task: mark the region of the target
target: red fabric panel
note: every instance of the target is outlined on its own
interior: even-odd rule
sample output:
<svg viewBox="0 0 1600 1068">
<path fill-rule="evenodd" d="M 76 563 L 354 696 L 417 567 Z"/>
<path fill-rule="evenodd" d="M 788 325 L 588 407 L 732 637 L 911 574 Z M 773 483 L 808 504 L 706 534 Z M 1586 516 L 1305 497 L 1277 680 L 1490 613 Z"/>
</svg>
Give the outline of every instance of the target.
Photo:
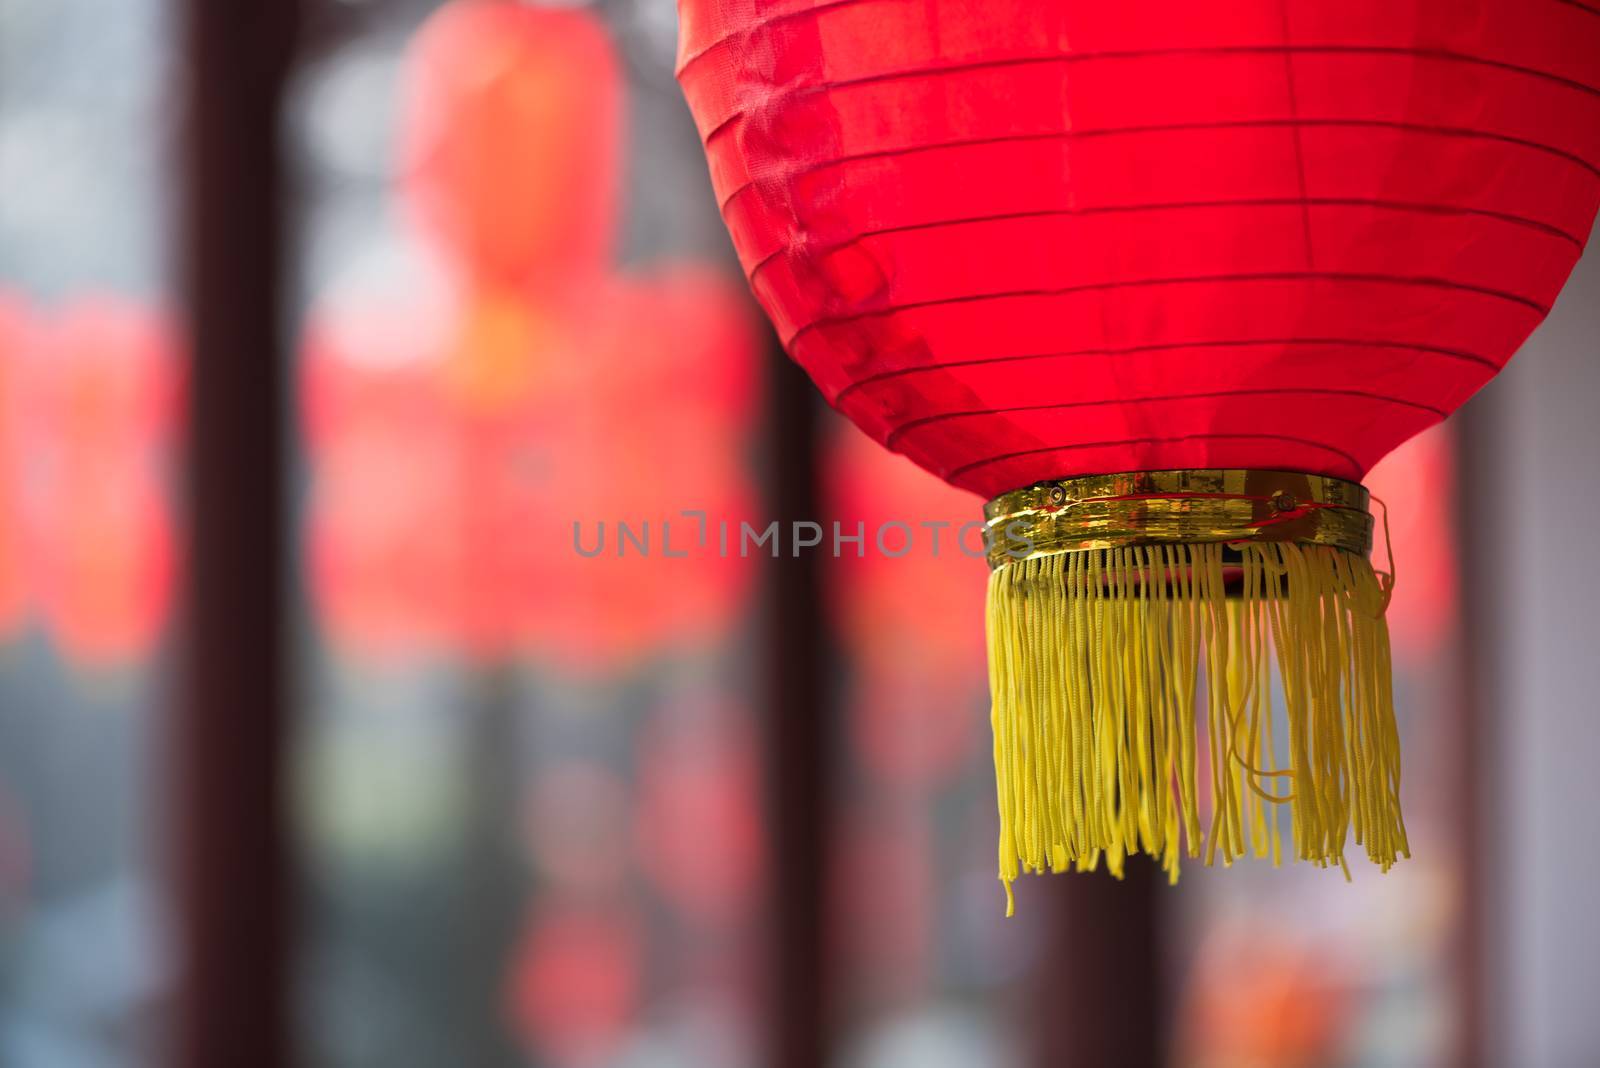
<svg viewBox="0 0 1600 1068">
<path fill-rule="evenodd" d="M 1065 0 L 680 0 L 680 79 L 704 140 L 716 195 L 753 288 L 791 351 L 831 401 L 871 435 L 956 484 L 988 496 L 1044 478 L 1110 471 L 1191 467 L 1279 467 L 1356 478 L 1399 443 L 1451 412 L 1500 368 L 1547 312 L 1587 241 L 1600 201 L 1600 6 L 1569 0 L 1251 0 L 1221 6 L 1154 0 L 1135 5 Z"/>
</svg>

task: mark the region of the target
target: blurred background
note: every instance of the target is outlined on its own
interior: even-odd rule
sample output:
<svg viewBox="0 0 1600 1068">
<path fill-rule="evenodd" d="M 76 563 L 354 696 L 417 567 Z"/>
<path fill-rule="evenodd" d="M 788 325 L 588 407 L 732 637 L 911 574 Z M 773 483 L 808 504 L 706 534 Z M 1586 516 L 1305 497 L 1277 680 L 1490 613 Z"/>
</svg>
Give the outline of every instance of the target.
<svg viewBox="0 0 1600 1068">
<path fill-rule="evenodd" d="M 1399 580 L 1392 616 L 1413 859 L 1390 873 L 1189 866 L 1174 890 L 1137 866 L 1124 886 L 1099 876 L 1025 880 L 1010 922 L 994 872 L 995 823 L 982 631 L 983 563 L 917 537 L 906 556 L 740 557 L 740 523 L 965 524 L 981 503 L 882 451 L 827 411 L 777 349 L 739 280 L 673 73 L 673 0 L 526 5 L 507 0 L 334 0 L 289 4 L 68 0 L 0 0 L 0 1065 L 42 1068 L 198 1063 L 191 1019 L 233 1027 L 260 997 L 287 1053 L 245 1040 L 226 1062 L 355 1068 L 826 1065 L 854 1068 L 1162 1063 L 1200 1068 L 1600 1064 L 1600 925 L 1592 914 L 1600 729 L 1591 653 L 1600 587 L 1587 536 L 1599 526 L 1600 261 L 1588 260 L 1525 353 L 1455 421 L 1403 447 L 1369 481 L 1388 508 Z M 259 656 L 185 674 L 184 657 L 227 650 L 230 580 L 185 581 L 204 544 L 264 495 L 261 571 L 278 604 Z M 257 323 L 267 371 L 236 393 L 260 409 L 265 477 L 190 483 L 190 470 L 232 439 L 184 412 L 216 394 L 217 322 Z M 229 182 L 283 205 L 256 230 Z M 263 878 L 229 888 L 234 842 Z M 185 982 L 197 953 L 222 981 Z M 228 746 L 235 721 L 269 744 Z"/>
</svg>

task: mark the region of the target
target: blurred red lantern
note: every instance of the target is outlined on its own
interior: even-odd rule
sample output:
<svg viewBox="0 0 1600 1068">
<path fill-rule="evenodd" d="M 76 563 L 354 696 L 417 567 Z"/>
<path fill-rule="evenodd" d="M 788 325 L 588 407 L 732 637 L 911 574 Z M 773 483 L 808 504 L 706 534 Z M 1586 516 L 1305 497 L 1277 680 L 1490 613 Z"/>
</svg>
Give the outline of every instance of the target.
<svg viewBox="0 0 1600 1068">
<path fill-rule="evenodd" d="M 468 274 L 549 285 L 606 269 L 616 228 L 620 170 L 622 88 L 616 56 L 602 22 L 587 10 L 543 8 L 507 0 L 458 0 L 435 12 L 411 45 L 402 135 L 402 174 L 407 200 L 421 223 Z"/>
<path fill-rule="evenodd" d="M 645 951 L 638 921 L 628 912 L 603 906 L 546 903 L 535 908 L 517 955 L 511 993 L 513 1018 L 529 1049 L 560 1064 L 584 1065 L 613 1063 L 639 1004 Z"/>
<path fill-rule="evenodd" d="M 448 414 L 437 387 L 436 352 L 416 351 L 416 340 L 430 338 L 438 328 L 417 305 L 408 309 L 410 331 L 391 331 L 397 317 L 392 307 L 357 304 L 319 311 L 310 321 L 301 354 L 301 392 L 306 441 L 314 466 L 306 512 L 308 568 L 312 592 L 325 623 L 338 641 L 367 655 L 403 655 L 424 648 L 448 647 L 448 586 L 456 560 L 440 530 L 453 520 L 447 511 L 456 479 Z"/>
<path fill-rule="evenodd" d="M 957 485 L 992 498 L 989 626 L 1004 882 L 1024 869 L 1112 866 L 1135 849 L 1159 856 L 1175 878 L 1181 833 L 1191 857 L 1261 850 L 1265 806 L 1290 800 L 1296 855 L 1340 867 L 1349 833 L 1384 868 L 1406 853 L 1384 615 L 1389 584 L 1371 571 L 1368 495 L 1354 480 L 1401 442 L 1445 417 L 1497 371 L 1544 316 L 1580 253 L 1600 205 L 1600 21 L 1581 4 L 1486 0 L 1467 18 L 1444 0 L 1304 0 L 1290 5 L 1098 4 L 1061 0 L 727 3 L 680 0 L 680 79 L 705 142 L 714 188 L 751 283 L 792 353 L 835 406 L 879 441 Z M 1264 736 L 1273 665 L 1282 679 L 1293 747 L 1281 769 Z M 1195 752 L 1202 732 L 1228 757 L 1211 762 L 1212 825 L 1200 827 Z M 1194 712 L 1199 678 L 1211 678 L 1203 731 Z"/>
<path fill-rule="evenodd" d="M 26 401 L 19 394 L 18 386 L 26 350 L 32 343 L 34 328 L 27 305 L 19 298 L 0 292 L 0 638 L 7 636 L 20 625 L 26 609 L 27 595 L 23 514 L 23 444 L 16 431 Z"/>
<path fill-rule="evenodd" d="M 832 933 L 845 966 L 841 971 L 857 987 L 857 996 L 897 1005 L 916 1000 L 933 978 L 934 933 L 940 930 L 933 830 L 926 819 L 891 809 L 875 808 L 855 812 L 841 833 L 842 842 L 833 872 L 834 915 L 837 926 Z"/>
<path fill-rule="evenodd" d="M 701 538 L 712 522 L 751 515 L 742 454 L 748 431 L 754 337 L 743 303 L 726 280 L 708 269 L 673 265 L 639 278 L 613 277 L 609 263 L 620 171 L 621 81 L 610 39 L 594 14 L 489 0 L 457 0 L 432 17 L 413 43 L 403 167 L 408 204 L 448 255 L 455 281 L 381 302 L 329 300 L 308 330 L 305 408 L 319 458 L 311 525 L 317 589 L 335 626 L 366 645 L 403 646 L 442 637 L 482 660 L 531 651 L 582 669 L 637 656 L 666 642 L 694 643 L 725 625 L 747 584 L 748 570 Z M 575 524 L 597 532 L 609 532 L 608 548 L 592 560 L 576 550 Z M 652 543 L 648 552 L 618 552 L 618 524 Z M 692 558 L 668 557 L 664 524 L 675 524 L 673 554 L 695 539 Z M 670 455 L 674 479 L 662 479 L 661 457 Z M 700 522 L 679 514 L 686 507 L 707 512 Z M 368 421 L 350 414 L 371 406 Z"/>
<path fill-rule="evenodd" d="M 460 316 L 457 295 L 445 275 L 425 258 L 408 256 L 405 251 L 382 250 L 385 261 L 399 261 L 393 276 L 357 270 L 327 288 L 310 312 L 303 329 L 298 373 L 301 428 L 308 448 L 314 452 L 327 447 L 377 394 L 390 392 L 420 398 L 425 391 L 410 384 L 433 380 L 433 367 L 450 343 Z M 389 401 L 398 419 L 419 418 L 419 400 Z"/>
<path fill-rule="evenodd" d="M 503 658 L 533 639 L 536 617 L 547 609 L 543 582 L 553 548 L 535 532 L 555 502 L 548 490 L 550 455 L 573 444 L 561 440 L 554 419 L 558 406 L 566 402 L 549 379 L 549 369 L 582 358 L 581 323 L 572 320 L 570 311 L 542 307 L 509 294 L 477 289 L 465 293 L 456 330 L 434 381 L 450 425 L 450 496 L 434 521 L 451 557 L 451 570 L 442 576 L 450 602 L 448 616 L 454 640 L 480 659 Z"/>
<path fill-rule="evenodd" d="M 78 300 L 59 311 L 28 370 L 30 459 L 39 472 L 33 544 L 37 558 L 39 595 L 47 622 L 68 655 L 95 664 L 117 664 L 148 653 L 167 618 L 175 578 L 177 543 L 174 515 L 174 454 L 183 394 L 183 372 L 178 341 L 171 321 L 158 311 L 121 298 L 93 297 Z"/>
<path fill-rule="evenodd" d="M 735 556 L 723 559 L 714 540 L 698 545 L 699 521 L 679 514 L 684 507 L 706 508 L 709 522 L 753 514 L 743 454 L 750 421 L 754 333 L 731 285 L 709 270 L 673 267 L 651 280 L 595 280 L 589 300 L 547 303 L 498 287 L 418 295 L 409 310 L 361 301 L 323 306 L 308 329 L 302 382 L 315 469 L 310 526 L 315 588 L 336 633 L 369 651 L 448 643 L 482 659 L 529 651 L 580 669 L 611 665 L 669 643 L 694 644 L 724 628 L 748 587 L 750 567 Z M 617 522 L 654 529 L 651 552 L 617 553 Z M 575 551 L 575 523 L 591 544 L 599 523 L 607 529 L 606 551 L 589 560 Z M 675 552 L 693 549 L 685 558 L 666 558 L 661 524 L 674 523 Z M 660 456 L 671 448 L 676 480 L 661 479 Z M 414 322 L 414 331 L 391 331 L 396 322 Z"/>
<path fill-rule="evenodd" d="M 536 607 L 534 562 L 543 549 L 517 533 L 544 500 L 534 471 L 546 424 L 538 418 L 532 368 L 543 358 L 560 359 L 535 333 L 535 315 L 527 303 L 492 290 L 461 294 L 419 281 L 409 300 L 336 299 L 318 309 L 308 327 L 302 357 L 303 404 L 315 465 L 308 528 L 314 590 L 335 637 L 368 655 L 462 648 L 479 657 L 501 656 L 521 635 L 522 620 Z"/>
<path fill-rule="evenodd" d="M 732 285 L 712 268 L 675 263 L 643 276 L 617 278 L 595 293 L 586 358 L 565 364 L 546 442 L 542 510 L 522 531 L 544 566 L 535 624 L 538 645 L 565 663 L 595 667 L 643 654 L 665 643 L 693 646 L 723 632 L 749 590 L 753 566 L 739 551 L 739 523 L 757 516 L 757 497 L 749 478 L 747 453 L 754 422 L 756 338 L 746 305 Z M 648 529 L 648 553 L 621 539 L 620 523 L 637 536 Z M 604 524 L 603 550 L 591 557 L 579 555 L 599 544 Z"/>
<path fill-rule="evenodd" d="M 971 562 L 959 544 L 963 527 L 971 523 L 970 496 L 878 447 L 852 428 L 844 427 L 828 449 L 826 467 L 830 513 L 851 532 L 860 523 L 866 539 L 861 555 L 845 552 L 831 567 L 830 601 L 852 661 L 853 683 L 849 723 L 859 757 L 876 774 L 899 785 L 917 784 L 954 772 L 971 752 L 978 733 L 973 713 L 978 695 L 986 692 L 983 634 L 970 623 L 983 612 L 983 588 L 972 580 Z M 967 552 L 981 543 L 968 531 Z"/>
<path fill-rule="evenodd" d="M 664 708 L 641 735 L 639 749 L 639 787 L 634 835 L 641 864 L 668 902 L 703 925 L 725 925 L 742 919 L 752 906 L 764 859 L 757 739 L 748 713 L 715 701 L 703 704 L 681 702 Z"/>
</svg>

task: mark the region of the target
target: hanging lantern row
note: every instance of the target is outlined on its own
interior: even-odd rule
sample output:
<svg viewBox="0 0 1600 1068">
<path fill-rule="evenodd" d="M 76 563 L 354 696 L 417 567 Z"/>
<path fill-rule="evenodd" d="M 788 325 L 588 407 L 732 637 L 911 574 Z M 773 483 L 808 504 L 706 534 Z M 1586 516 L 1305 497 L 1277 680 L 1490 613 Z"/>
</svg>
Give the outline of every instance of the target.
<svg viewBox="0 0 1600 1068">
<path fill-rule="evenodd" d="M 1369 562 L 1375 526 L 1363 475 L 1392 448 L 1447 416 L 1495 374 L 1546 314 L 1584 246 L 1600 203 L 1600 18 L 1580 4 L 1491 0 L 1472 10 L 1434 0 L 1300 0 L 1201 6 L 1169 0 L 1133 5 L 1061 0 L 780 0 L 756 5 L 680 0 L 679 77 L 703 138 L 717 199 L 754 291 L 788 347 L 831 403 L 880 443 L 985 499 L 991 536 L 988 635 L 1001 827 L 1000 875 L 1008 889 L 1021 870 L 1120 869 L 1127 853 L 1151 853 L 1176 878 L 1180 855 L 1227 862 L 1249 851 L 1277 856 L 1280 811 L 1297 858 L 1344 869 L 1349 837 L 1383 869 L 1407 855 L 1385 615 L 1392 579 Z M 1273 740 L 1269 694 L 1283 691 L 1288 737 Z"/>
</svg>

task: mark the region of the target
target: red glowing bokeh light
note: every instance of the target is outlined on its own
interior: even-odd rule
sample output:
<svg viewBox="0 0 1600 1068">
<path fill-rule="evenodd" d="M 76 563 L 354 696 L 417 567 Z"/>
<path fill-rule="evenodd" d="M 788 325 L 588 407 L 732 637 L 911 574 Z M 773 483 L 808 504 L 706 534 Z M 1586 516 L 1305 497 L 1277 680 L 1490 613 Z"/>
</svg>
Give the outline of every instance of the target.
<svg viewBox="0 0 1600 1068">
<path fill-rule="evenodd" d="M 24 468 L 24 443 L 18 430 L 26 403 L 19 390 L 26 353 L 34 342 L 35 327 L 30 309 L 23 299 L 0 291 L 0 640 L 15 632 L 25 617 L 29 596 L 26 561 L 26 530 L 23 520 Z"/>
<path fill-rule="evenodd" d="M 303 350 L 302 390 L 314 467 L 308 525 L 314 592 L 336 639 L 368 654 L 458 648 L 481 660 L 530 653 L 581 671 L 605 669 L 668 644 L 688 647 L 723 632 L 750 587 L 750 562 L 695 543 L 699 523 L 680 514 L 685 507 L 705 510 L 710 523 L 752 517 L 756 505 L 744 457 L 752 421 L 755 342 L 750 318 L 732 285 L 709 269 L 671 266 L 650 275 L 596 280 L 586 300 L 554 302 L 482 287 L 417 300 L 416 308 L 439 310 L 412 335 L 433 339 L 419 352 L 375 324 L 424 312 L 365 301 L 329 302 L 315 312 Z M 652 526 L 652 552 L 617 554 L 617 522 Z M 574 523 L 593 533 L 604 522 L 608 549 L 591 560 L 577 554 Z M 693 549 L 684 559 L 664 556 L 662 522 L 672 521 L 676 550 Z M 664 478 L 661 464 L 669 456 L 673 478 Z"/>
<path fill-rule="evenodd" d="M 331 293 L 314 311 L 304 342 L 303 398 L 314 469 L 309 533 L 314 592 L 337 641 L 364 652 L 461 651 L 480 661 L 530 654 L 581 672 L 609 669 L 667 646 L 691 646 L 723 633 L 749 585 L 749 567 L 705 541 L 685 509 L 705 511 L 708 525 L 754 517 L 744 454 L 752 421 L 756 335 L 747 303 L 734 285 L 710 268 L 678 262 L 620 275 L 610 262 L 621 167 L 621 67 L 602 22 L 590 11 L 545 9 L 497 0 L 457 0 L 432 16 L 412 44 L 402 143 L 403 199 L 446 263 L 444 273 L 384 301 Z M 620 524 L 650 529 L 648 553 L 618 552 Z M 605 525 L 607 549 L 592 559 L 577 552 L 576 524 L 597 533 Z M 669 523 L 676 553 L 697 541 L 688 557 L 668 557 L 663 527 Z"/>
<path fill-rule="evenodd" d="M 452 563 L 439 534 L 453 483 L 449 424 L 437 394 L 432 367 L 403 353 L 384 353 L 382 334 L 362 341 L 347 338 L 353 323 L 390 321 L 391 309 L 344 309 L 339 319 L 313 319 L 302 352 L 302 406 L 314 468 L 306 509 L 308 569 L 313 595 L 325 624 L 338 641 L 369 655 L 399 655 L 446 643 L 447 600 L 442 582 Z"/>
<path fill-rule="evenodd" d="M 687 917 L 707 926 L 733 923 L 748 915 L 761 879 L 765 859 L 762 823 L 758 739 L 750 717 L 727 703 L 713 699 L 677 702 L 662 709 L 641 734 L 634 838 L 639 861 L 664 898 Z"/>
<path fill-rule="evenodd" d="M 681 264 L 612 280 L 594 309 L 594 337 L 587 356 L 564 367 L 566 388 L 551 410 L 555 425 L 542 454 L 547 506 L 521 533 L 539 548 L 543 564 L 542 609 L 533 619 L 537 644 L 566 663 L 596 669 L 663 645 L 696 646 L 723 634 L 750 589 L 754 564 L 738 552 L 738 524 L 758 516 L 757 495 L 749 475 L 747 454 L 755 416 L 756 337 L 747 305 L 730 282 L 710 268 Z M 618 523 L 651 527 L 651 552 L 619 551 Z M 594 546 L 600 522 L 606 525 L 605 550 L 593 558 L 580 558 L 575 547 L 575 523 L 589 549 Z M 721 548 L 720 527 L 726 521 L 731 530 L 726 556 Z M 669 527 L 675 557 L 666 556 L 663 523 Z M 683 516 L 685 509 L 705 512 L 703 543 L 701 519 Z"/>
<path fill-rule="evenodd" d="M 607 267 L 617 225 L 616 200 L 621 182 L 622 88 L 618 61 L 604 26 L 593 13 L 580 9 L 554 9 L 497 0 L 469 0 L 445 5 L 428 20 L 410 47 L 402 132 L 402 177 L 405 199 L 418 223 L 467 274 L 548 287 L 575 274 L 597 273 Z"/>
<path fill-rule="evenodd" d="M 1266 925 L 1257 924 L 1244 931 L 1236 924 L 1219 925 L 1201 946 L 1181 1014 L 1182 1047 L 1193 1063 L 1205 1065 L 1322 1065 L 1344 1063 L 1353 1020 L 1360 1007 L 1351 961 L 1326 947 L 1303 944 Z"/>
<path fill-rule="evenodd" d="M 29 462 L 36 468 L 37 493 L 31 503 L 30 540 L 40 606 L 50 630 L 70 657 L 95 665 L 113 665 L 137 659 L 151 648 L 168 616 L 177 569 L 175 454 L 184 394 L 184 369 L 176 329 L 170 318 L 157 310 L 121 297 L 83 297 L 57 311 L 27 369 Z"/>
<path fill-rule="evenodd" d="M 544 902 L 535 906 L 517 952 L 509 992 L 512 1021 L 528 1048 L 558 1064 L 595 1065 L 610 1063 L 627 1034 L 640 1002 L 644 965 L 644 939 L 640 921 L 625 909 L 606 904 Z"/>
</svg>

